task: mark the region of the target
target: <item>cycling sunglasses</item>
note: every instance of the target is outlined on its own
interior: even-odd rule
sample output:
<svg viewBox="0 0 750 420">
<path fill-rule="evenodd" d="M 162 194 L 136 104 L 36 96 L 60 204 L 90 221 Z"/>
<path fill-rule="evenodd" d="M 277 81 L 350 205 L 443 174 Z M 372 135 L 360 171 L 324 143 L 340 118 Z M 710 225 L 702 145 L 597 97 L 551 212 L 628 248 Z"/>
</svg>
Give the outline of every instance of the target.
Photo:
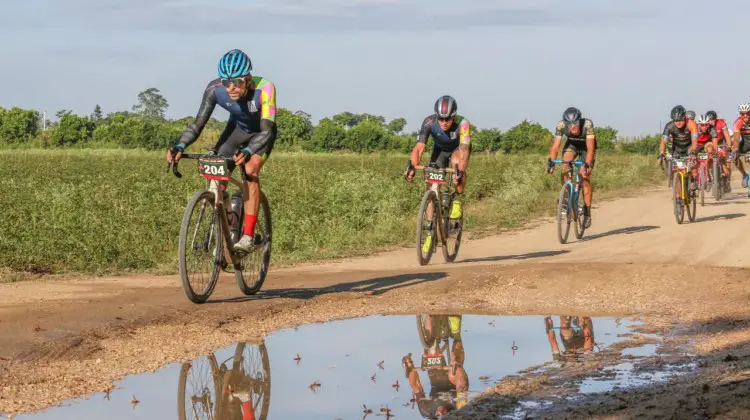
<svg viewBox="0 0 750 420">
<path fill-rule="evenodd" d="M 223 78 L 222 77 L 221 82 L 224 87 L 228 87 L 231 85 L 233 85 L 237 87 L 242 85 L 245 81 L 245 77 L 239 77 L 237 78 L 233 78 L 227 79 Z"/>
<path fill-rule="evenodd" d="M 703 131 L 708 130 L 711 126 L 711 124 L 698 124 L 699 129 Z"/>
<path fill-rule="evenodd" d="M 750 112 L 740 112 L 740 116 L 743 117 L 745 117 L 750 116 Z"/>
<path fill-rule="evenodd" d="M 449 122 L 453 120 L 454 118 L 455 117 L 440 118 L 439 116 L 438 121 L 441 122 Z"/>
</svg>

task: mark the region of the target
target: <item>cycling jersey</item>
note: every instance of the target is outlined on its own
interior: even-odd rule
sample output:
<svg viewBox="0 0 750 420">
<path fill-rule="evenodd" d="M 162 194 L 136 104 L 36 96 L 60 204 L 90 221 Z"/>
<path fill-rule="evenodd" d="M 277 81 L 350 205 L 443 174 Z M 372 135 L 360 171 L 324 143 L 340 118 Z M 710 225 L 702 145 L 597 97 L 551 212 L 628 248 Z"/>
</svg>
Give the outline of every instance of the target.
<svg viewBox="0 0 750 420">
<path fill-rule="evenodd" d="M 675 150 L 679 150 L 685 153 L 692 144 L 693 133 L 686 123 L 681 129 L 677 127 L 674 122 L 670 122 L 664 127 L 663 138 L 669 140 L 671 137 L 672 143 L 672 154 Z M 697 139 L 697 132 L 696 137 Z"/>
<path fill-rule="evenodd" d="M 699 146 L 703 146 L 710 141 L 714 140 L 713 139 L 718 137 L 717 130 L 713 127 L 711 127 L 707 132 L 703 133 L 699 133 L 697 140 L 697 142 Z"/>
<path fill-rule="evenodd" d="M 276 135 L 276 93 L 275 86 L 267 80 L 256 75 L 251 81 L 249 89 L 245 95 L 236 101 L 232 99 L 219 78 L 210 82 L 205 91 L 195 120 L 189 126 L 180 139 L 180 143 L 186 147 L 195 142 L 210 118 L 217 104 L 228 111 L 230 115 L 227 127 L 233 130 L 238 128 L 248 133 L 260 133 L 248 147 L 252 153 L 256 153 L 274 140 Z"/>
<path fill-rule="evenodd" d="M 566 123 L 562 120 L 557 123 L 555 131 L 555 139 L 559 141 L 565 135 L 567 139 L 563 149 L 572 151 L 577 158 L 587 151 L 586 138 L 595 138 L 595 134 L 593 122 L 588 119 L 582 119 L 579 125 L 579 135 L 573 135 L 570 131 L 570 129 Z M 596 142 L 594 145 L 594 151 L 596 151 Z"/>
<path fill-rule="evenodd" d="M 739 153 L 744 154 L 750 152 L 750 123 L 745 123 L 742 117 L 738 117 L 735 121 L 733 125 L 734 131 L 739 133 L 740 144 L 739 145 Z"/>
<path fill-rule="evenodd" d="M 471 140 L 470 123 L 467 119 L 459 115 L 456 116 L 452 125 L 447 131 L 443 131 L 440 126 L 437 115 L 433 114 L 424 119 L 422 126 L 417 138 L 417 142 L 425 144 L 431 135 L 434 140 L 434 146 L 433 151 L 438 150 L 448 152 L 454 151 L 459 145 L 469 145 Z"/>
</svg>

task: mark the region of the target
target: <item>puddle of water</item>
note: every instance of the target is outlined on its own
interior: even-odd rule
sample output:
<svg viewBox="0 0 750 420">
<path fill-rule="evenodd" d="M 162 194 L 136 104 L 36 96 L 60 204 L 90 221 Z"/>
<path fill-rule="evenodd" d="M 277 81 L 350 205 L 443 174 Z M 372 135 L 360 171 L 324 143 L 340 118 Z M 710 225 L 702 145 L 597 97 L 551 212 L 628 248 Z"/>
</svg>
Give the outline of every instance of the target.
<svg viewBox="0 0 750 420">
<path fill-rule="evenodd" d="M 593 351 L 604 348 L 618 340 L 618 335 L 628 333 L 632 322 L 618 318 L 576 318 L 532 316 L 513 317 L 481 316 L 412 315 L 408 316 L 374 316 L 352 320 L 302 326 L 272 333 L 261 344 L 239 343 L 183 364 L 170 364 L 156 372 L 129 376 L 116 383 L 108 398 L 100 393 L 39 412 L 17 416 L 14 420 L 65 419 L 161 419 L 166 418 L 228 420 L 243 419 L 243 410 L 254 413 L 254 419 L 362 419 L 366 407 L 373 412 L 365 418 L 387 418 L 385 409 L 400 419 L 421 419 L 441 405 L 459 407 L 504 376 L 560 358 L 552 353 L 557 348 L 567 361 L 594 343 L 584 337 L 591 331 L 596 342 Z M 408 378 L 401 360 L 408 353 L 416 368 Z M 535 409 L 532 401 L 519 409 Z M 411 401 L 415 393 L 420 397 L 418 402 Z"/>
<path fill-rule="evenodd" d="M 657 371 L 639 372 L 634 372 L 634 365 L 631 363 L 623 363 L 609 367 L 603 369 L 604 372 L 614 372 L 614 378 L 590 378 L 582 381 L 579 392 L 583 394 L 604 392 L 608 392 L 618 388 L 631 388 L 665 381 L 672 377 L 686 374 L 695 370 L 698 364 L 692 363 L 681 365 L 667 365 L 662 369 Z"/>
<path fill-rule="evenodd" d="M 624 349 L 621 354 L 625 357 L 629 356 L 638 357 L 647 357 L 656 354 L 657 346 L 656 344 L 646 344 L 642 346 Z"/>
</svg>

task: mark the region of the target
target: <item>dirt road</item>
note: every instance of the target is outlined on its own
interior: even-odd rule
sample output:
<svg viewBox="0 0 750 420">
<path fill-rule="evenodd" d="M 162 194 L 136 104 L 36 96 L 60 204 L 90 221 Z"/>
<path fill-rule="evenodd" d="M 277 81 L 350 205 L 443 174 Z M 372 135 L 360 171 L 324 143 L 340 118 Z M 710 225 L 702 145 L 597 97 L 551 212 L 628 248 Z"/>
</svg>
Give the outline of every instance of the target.
<svg viewBox="0 0 750 420">
<path fill-rule="evenodd" d="M 679 324 L 682 338 L 705 363 L 699 375 L 684 384 L 686 394 L 695 391 L 705 400 L 700 407 L 677 403 L 667 392 L 650 391 L 663 413 L 701 413 L 729 418 L 750 411 L 750 368 L 750 281 L 746 267 L 750 266 L 750 216 L 750 200 L 736 184 L 733 192 L 719 204 L 708 198 L 706 207 L 699 207 L 696 223 L 675 224 L 668 189 L 657 189 L 638 196 L 603 203 L 594 209 L 593 225 L 582 242 L 559 245 L 552 220 L 543 221 L 526 230 L 464 242 L 457 263 L 445 265 L 439 252 L 428 267 L 418 267 L 413 249 L 405 249 L 364 258 L 272 270 L 261 293 L 253 297 L 240 296 L 232 277 L 224 276 L 209 303 L 198 306 L 187 302 L 177 277 L 120 277 L 56 281 L 39 281 L 0 285 L 0 414 L 42 409 L 63 399 L 102 390 L 122 375 L 152 370 L 168 362 L 187 359 L 208 350 L 296 324 L 380 313 L 451 312 L 509 314 L 543 314 L 636 315 L 664 333 Z M 623 408 L 599 403 L 564 415 L 644 415 L 637 399 Z M 728 387 L 701 387 L 702 381 L 728 381 Z M 489 393 L 484 399 L 499 406 L 508 401 Z M 731 366 L 722 362 L 730 352 L 735 359 Z"/>
</svg>

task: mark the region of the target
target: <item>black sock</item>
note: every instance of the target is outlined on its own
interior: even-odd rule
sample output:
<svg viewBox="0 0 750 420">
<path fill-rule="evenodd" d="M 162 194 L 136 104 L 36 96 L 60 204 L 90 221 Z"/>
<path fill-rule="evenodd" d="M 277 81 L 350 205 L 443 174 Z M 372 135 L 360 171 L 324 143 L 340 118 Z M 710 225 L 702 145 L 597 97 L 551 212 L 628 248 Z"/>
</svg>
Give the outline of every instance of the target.
<svg viewBox="0 0 750 420">
<path fill-rule="evenodd" d="M 589 206 L 584 205 L 584 215 L 586 216 L 590 216 L 591 214 L 591 207 Z"/>
</svg>

